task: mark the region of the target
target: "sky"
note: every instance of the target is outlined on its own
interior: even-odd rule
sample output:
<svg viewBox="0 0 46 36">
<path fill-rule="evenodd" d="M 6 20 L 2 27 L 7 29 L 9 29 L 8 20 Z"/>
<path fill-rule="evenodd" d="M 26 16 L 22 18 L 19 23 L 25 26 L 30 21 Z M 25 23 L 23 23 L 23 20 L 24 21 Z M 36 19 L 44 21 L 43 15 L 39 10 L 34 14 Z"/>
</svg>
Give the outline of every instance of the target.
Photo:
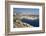
<svg viewBox="0 0 46 36">
<path fill-rule="evenodd" d="M 37 8 L 15 8 L 13 9 L 14 13 L 26 14 L 30 14 L 39 15 L 39 9 Z"/>
</svg>

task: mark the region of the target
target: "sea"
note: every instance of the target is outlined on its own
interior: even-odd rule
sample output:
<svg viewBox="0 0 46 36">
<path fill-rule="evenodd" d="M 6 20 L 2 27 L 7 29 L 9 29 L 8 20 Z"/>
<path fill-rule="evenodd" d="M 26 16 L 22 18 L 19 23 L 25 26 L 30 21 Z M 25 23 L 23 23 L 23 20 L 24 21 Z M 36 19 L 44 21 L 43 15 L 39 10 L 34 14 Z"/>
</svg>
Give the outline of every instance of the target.
<svg viewBox="0 0 46 36">
<path fill-rule="evenodd" d="M 29 24 L 34 27 L 39 27 L 39 18 L 34 20 L 28 19 L 21 19 L 22 22 L 25 23 Z"/>
</svg>

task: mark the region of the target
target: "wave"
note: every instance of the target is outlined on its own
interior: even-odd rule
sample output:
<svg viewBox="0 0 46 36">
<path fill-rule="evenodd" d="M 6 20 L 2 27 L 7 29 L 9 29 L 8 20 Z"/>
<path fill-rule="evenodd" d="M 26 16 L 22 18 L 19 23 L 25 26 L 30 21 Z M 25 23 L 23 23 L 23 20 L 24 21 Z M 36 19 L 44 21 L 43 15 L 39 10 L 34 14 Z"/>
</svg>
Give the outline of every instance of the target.
<svg viewBox="0 0 46 36">
<path fill-rule="evenodd" d="M 21 19 L 25 19 L 34 20 L 38 19 L 40 17 L 28 17 L 24 16 L 26 17 L 21 17 Z"/>
</svg>

